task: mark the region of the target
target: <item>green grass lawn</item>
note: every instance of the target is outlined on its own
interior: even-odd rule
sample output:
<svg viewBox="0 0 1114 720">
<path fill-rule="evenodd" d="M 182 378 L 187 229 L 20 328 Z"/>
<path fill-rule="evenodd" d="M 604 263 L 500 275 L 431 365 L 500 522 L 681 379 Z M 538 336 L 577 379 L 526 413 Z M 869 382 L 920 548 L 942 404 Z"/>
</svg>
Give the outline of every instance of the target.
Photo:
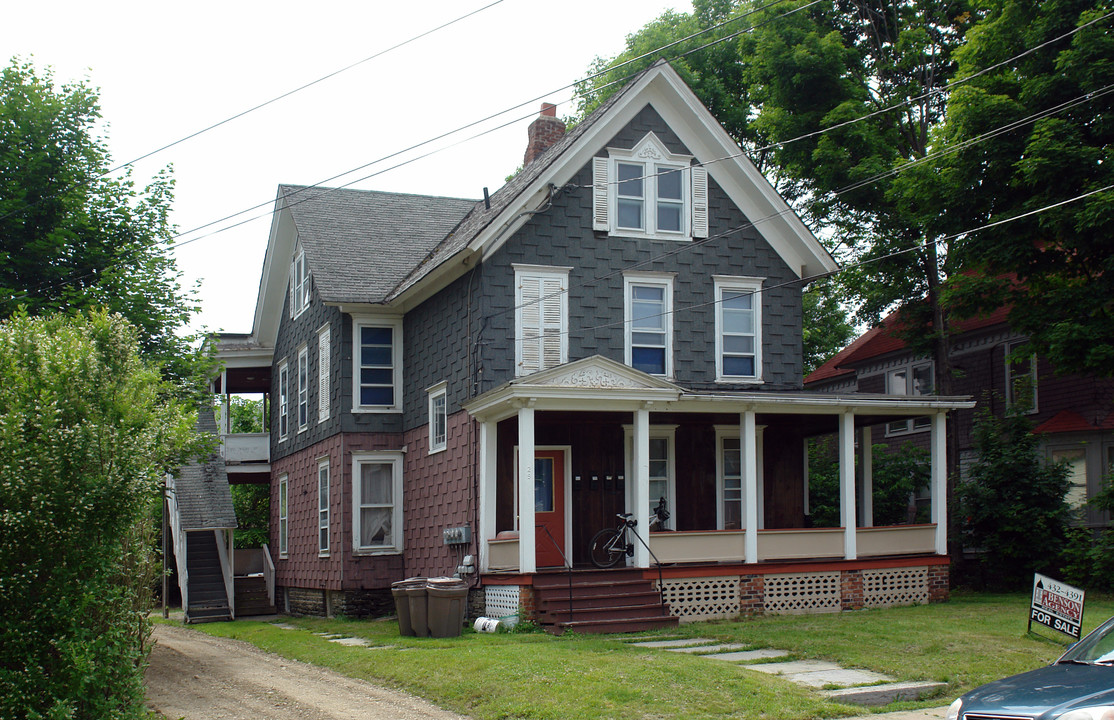
<svg viewBox="0 0 1114 720">
<path fill-rule="evenodd" d="M 474 633 L 469 627 L 459 639 L 400 638 L 394 621 L 296 618 L 285 621 L 299 628 L 285 631 L 267 623 L 244 621 L 191 626 L 210 634 L 241 639 L 278 654 L 413 693 L 446 708 L 481 719 L 698 718 L 829 718 L 866 713 L 863 708 L 830 703 L 814 692 L 774 677 L 699 657 L 629 646 L 618 636 Z M 886 710 L 947 704 L 959 694 L 988 681 L 1049 663 L 1063 651 L 1066 638 L 1042 628 L 1045 637 L 1026 635 L 1029 595 L 956 594 L 945 604 L 821 615 L 779 616 L 684 625 L 672 635 L 694 636 L 790 651 L 794 657 L 830 660 L 842 665 L 882 672 L 901 680 L 934 680 L 948 683 L 948 691 L 932 700 L 888 706 Z M 1114 599 L 1088 599 L 1085 632 L 1114 614 Z M 315 635 L 319 631 L 366 638 L 383 649 L 342 646 Z"/>
</svg>

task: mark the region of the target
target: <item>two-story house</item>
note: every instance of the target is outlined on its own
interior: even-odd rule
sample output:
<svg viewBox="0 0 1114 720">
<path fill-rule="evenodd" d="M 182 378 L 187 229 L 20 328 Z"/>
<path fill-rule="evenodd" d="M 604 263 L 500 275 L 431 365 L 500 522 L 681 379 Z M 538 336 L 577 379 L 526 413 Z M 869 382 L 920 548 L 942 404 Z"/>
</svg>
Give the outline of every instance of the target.
<svg viewBox="0 0 1114 720">
<path fill-rule="evenodd" d="M 1009 410 L 1019 410 L 1031 419 L 1046 461 L 1066 463 L 1071 484 L 1066 500 L 1079 514 L 1079 523 L 1090 528 L 1106 527 L 1111 522 L 1108 514 L 1085 503 L 1104 487 L 1105 479 L 1114 469 L 1114 378 L 1058 374 L 1048 359 L 1026 352 L 1026 338 L 1009 327 L 1007 307 L 989 314 L 956 322 L 949 360 L 957 372 L 953 382 L 957 392 L 976 398 L 977 407 L 960 410 L 953 416 L 959 472 L 978 455 L 972 438 L 976 414 L 984 408 L 1000 418 Z M 867 392 L 921 397 L 933 393 L 934 360 L 915 355 L 899 336 L 901 313 L 893 313 L 823 364 L 806 378 L 805 387 L 822 392 Z M 870 430 L 872 441 L 894 447 L 908 442 L 923 448 L 928 443 L 929 418 L 885 422 Z"/>
<path fill-rule="evenodd" d="M 836 263 L 672 69 L 663 61 L 642 73 L 569 132 L 548 104 L 532 126 L 523 170 L 484 201 L 291 186 L 279 187 L 251 334 L 231 336 L 217 348 L 227 365 L 223 390 L 235 393 L 237 377 L 269 378 L 272 539 L 279 607 L 295 612 L 390 612 L 390 584 L 407 576 L 461 573 L 472 579 L 476 611 L 498 616 L 523 611 L 550 625 L 588 629 L 639 629 L 646 614 L 621 588 L 643 582 L 680 619 L 733 616 L 742 612 L 824 610 L 933 600 L 947 594 L 944 413 L 970 403 L 944 397 L 809 393 L 802 390 L 801 295 L 805 278 L 837 270 Z M 859 427 L 926 416 L 934 455 L 932 524 L 892 528 L 860 527 L 854 500 L 854 443 Z M 844 482 L 842 527 L 806 528 L 805 440 L 838 432 Z M 622 512 L 633 513 L 637 537 L 623 570 L 587 570 L 590 538 Z M 566 587 L 570 579 L 586 592 L 615 588 L 609 625 L 585 609 Z M 652 509 L 664 497 L 672 517 L 663 529 L 648 532 Z M 556 582 L 566 597 L 557 604 L 543 591 Z"/>
</svg>

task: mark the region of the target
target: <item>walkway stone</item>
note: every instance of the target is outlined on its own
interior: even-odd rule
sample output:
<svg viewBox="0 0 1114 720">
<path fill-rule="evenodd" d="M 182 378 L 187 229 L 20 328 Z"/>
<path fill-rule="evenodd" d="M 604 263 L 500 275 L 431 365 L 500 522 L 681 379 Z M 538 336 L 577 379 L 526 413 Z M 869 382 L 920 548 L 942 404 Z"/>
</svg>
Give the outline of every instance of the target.
<svg viewBox="0 0 1114 720">
<path fill-rule="evenodd" d="M 894 681 L 891 677 L 876 672 L 843 668 L 834 670 L 798 673 L 790 675 L 788 679 L 798 684 L 819 688 L 835 685 L 844 688 L 856 686 L 861 686 Z"/>
<path fill-rule="evenodd" d="M 331 642 L 347 646 L 353 646 L 366 647 L 370 645 L 370 641 L 364 638 L 350 637 L 331 638 L 330 641 Z"/>
<path fill-rule="evenodd" d="M 794 675 L 813 672 L 837 670 L 842 669 L 839 665 L 831 662 L 814 660 L 801 660 L 796 661 L 750 665 L 745 669 L 776 675 Z"/>
<path fill-rule="evenodd" d="M 758 649 L 738 652 L 726 652 L 704 655 L 704 657 L 721 661 L 747 663 L 759 660 L 770 659 L 789 655 L 788 651 L 769 649 Z M 727 648 L 732 646 L 721 646 Z M 697 648 L 694 650 L 699 650 L 703 648 Z"/>
<path fill-rule="evenodd" d="M 936 695 L 947 687 L 946 683 L 938 682 L 897 682 L 888 684 L 863 687 L 851 687 L 824 692 L 825 696 L 836 702 L 871 706 L 884 705 L 900 700 L 915 700 Z M 938 715 L 926 714 L 922 717 L 944 717 L 941 711 Z M 942 711 L 947 708 L 938 708 Z"/>
<path fill-rule="evenodd" d="M 709 645 L 715 641 L 707 638 L 687 638 L 689 639 L 661 640 L 629 643 L 637 647 L 666 649 L 673 648 L 696 646 Z"/>
<path fill-rule="evenodd" d="M 725 652 L 735 650 L 739 650 L 750 646 L 749 645 L 736 643 L 731 643 L 727 644 L 719 644 L 666 648 L 668 651 L 673 652 L 695 654 L 700 654 L 718 652 Z"/>
</svg>

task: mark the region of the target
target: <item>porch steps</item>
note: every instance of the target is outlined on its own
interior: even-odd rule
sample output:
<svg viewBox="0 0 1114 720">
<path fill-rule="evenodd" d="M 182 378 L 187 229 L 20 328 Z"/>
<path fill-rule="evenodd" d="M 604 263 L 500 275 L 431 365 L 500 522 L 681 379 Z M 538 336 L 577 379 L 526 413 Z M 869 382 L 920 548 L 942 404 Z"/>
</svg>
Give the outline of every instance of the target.
<svg viewBox="0 0 1114 720">
<path fill-rule="evenodd" d="M 185 610 L 187 622 L 199 622 L 231 619 L 231 615 L 215 537 L 212 531 L 186 532 L 187 548 L 186 554 L 188 578 L 188 606 Z"/>
<path fill-rule="evenodd" d="M 243 576 L 234 578 L 234 587 L 235 613 L 237 617 L 264 615 L 272 615 L 278 613 L 275 607 L 268 599 L 266 580 L 261 576 Z"/>
<path fill-rule="evenodd" d="M 678 626 L 678 619 L 672 616 L 651 581 L 643 578 L 641 570 L 618 569 L 614 570 L 575 570 L 570 573 L 565 571 L 541 572 L 533 577 L 534 598 L 540 626 L 557 635 L 567 630 L 583 633 L 615 633 L 642 632 Z"/>
</svg>

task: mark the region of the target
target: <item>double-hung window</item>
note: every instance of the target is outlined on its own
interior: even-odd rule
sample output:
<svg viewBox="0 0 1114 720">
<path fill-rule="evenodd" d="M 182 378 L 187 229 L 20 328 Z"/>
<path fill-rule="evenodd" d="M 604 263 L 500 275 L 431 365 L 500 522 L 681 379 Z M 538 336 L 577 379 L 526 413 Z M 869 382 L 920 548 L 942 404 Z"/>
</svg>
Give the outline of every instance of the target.
<svg viewBox="0 0 1114 720">
<path fill-rule="evenodd" d="M 519 265 L 515 266 L 515 359 L 516 375 L 521 376 L 558 366 L 568 361 L 567 325 L 568 311 L 568 277 L 570 268 L 562 267 Z"/>
<path fill-rule="evenodd" d="M 298 431 L 300 432 L 306 429 L 308 424 L 308 348 L 304 346 L 299 349 L 297 365 L 298 397 Z"/>
<path fill-rule="evenodd" d="M 330 552 L 330 467 L 328 457 L 320 460 L 317 467 L 318 477 L 319 520 L 319 556 L 327 556 Z"/>
<path fill-rule="evenodd" d="M 934 364 L 930 361 L 914 363 L 888 371 L 886 375 L 886 393 L 891 395 L 924 396 L 934 394 Z M 886 423 L 886 435 L 904 434 L 927 429 L 931 426 L 931 417 L 921 416 L 908 420 L 902 420 Z"/>
<path fill-rule="evenodd" d="M 632 149 L 607 148 L 608 156 L 593 158 L 594 206 L 594 228 L 625 236 L 681 240 L 707 236 L 707 173 L 702 167 L 691 167 L 692 157 L 671 153 L 651 131 Z"/>
<path fill-rule="evenodd" d="M 648 502 L 651 522 L 654 518 L 654 511 L 661 500 L 665 499 L 666 509 L 675 519 L 676 488 L 675 475 L 675 425 L 654 425 L 649 428 L 649 482 Z M 634 474 L 632 470 L 634 464 L 633 427 L 626 424 L 627 464 L 626 477 L 633 480 Z M 675 520 L 670 520 L 662 527 L 655 526 L 655 530 L 673 529 Z"/>
<path fill-rule="evenodd" d="M 353 527 L 354 551 L 360 553 L 401 552 L 403 548 L 402 543 L 402 454 L 390 452 L 353 452 Z"/>
<path fill-rule="evenodd" d="M 310 290 L 309 275 L 304 251 L 300 250 L 295 255 L 291 268 L 290 299 L 291 317 L 296 317 L 304 311 L 309 303 L 309 294 Z"/>
<path fill-rule="evenodd" d="M 429 389 L 428 393 L 429 433 L 429 453 L 443 451 L 447 445 L 447 387 L 445 382 L 441 382 Z"/>
<path fill-rule="evenodd" d="M 381 319 L 354 317 L 353 389 L 354 411 L 389 412 L 401 411 L 402 403 L 402 321 L 396 318 Z"/>
<path fill-rule="evenodd" d="M 1005 386 L 1007 407 L 1029 414 L 1037 412 L 1037 388 L 1036 355 L 1020 352 L 1027 344 L 1023 341 L 1008 342 L 1005 348 Z"/>
<path fill-rule="evenodd" d="M 279 476 L 278 492 L 278 512 L 279 518 L 278 529 L 279 539 L 278 537 L 279 555 L 282 559 L 288 555 L 288 484 L 289 478 L 287 474 L 283 474 Z"/>
<path fill-rule="evenodd" d="M 716 331 L 716 370 L 718 380 L 722 382 L 758 382 L 762 380 L 761 295 L 762 279 L 718 276 L 714 280 Z"/>
<path fill-rule="evenodd" d="M 763 529 L 762 510 L 764 499 L 764 468 L 763 464 L 764 426 L 756 426 L 755 448 L 756 456 L 752 461 L 743 456 L 739 426 L 716 426 L 717 452 L 717 529 L 735 530 L 746 529 L 746 496 L 744 484 L 744 471 L 746 463 L 754 462 L 757 481 L 756 494 L 757 501 L 758 529 Z"/>
<path fill-rule="evenodd" d="M 654 273 L 628 273 L 624 275 L 625 297 L 625 338 L 626 364 L 634 368 L 652 375 L 671 377 L 673 373 L 672 352 L 672 321 L 673 315 L 672 276 Z"/>
<path fill-rule="evenodd" d="M 289 375 L 288 366 L 285 360 L 279 363 L 278 374 L 278 394 L 279 398 L 278 407 L 279 418 L 278 416 L 279 439 L 283 440 L 287 437 L 289 429 Z"/>
</svg>

